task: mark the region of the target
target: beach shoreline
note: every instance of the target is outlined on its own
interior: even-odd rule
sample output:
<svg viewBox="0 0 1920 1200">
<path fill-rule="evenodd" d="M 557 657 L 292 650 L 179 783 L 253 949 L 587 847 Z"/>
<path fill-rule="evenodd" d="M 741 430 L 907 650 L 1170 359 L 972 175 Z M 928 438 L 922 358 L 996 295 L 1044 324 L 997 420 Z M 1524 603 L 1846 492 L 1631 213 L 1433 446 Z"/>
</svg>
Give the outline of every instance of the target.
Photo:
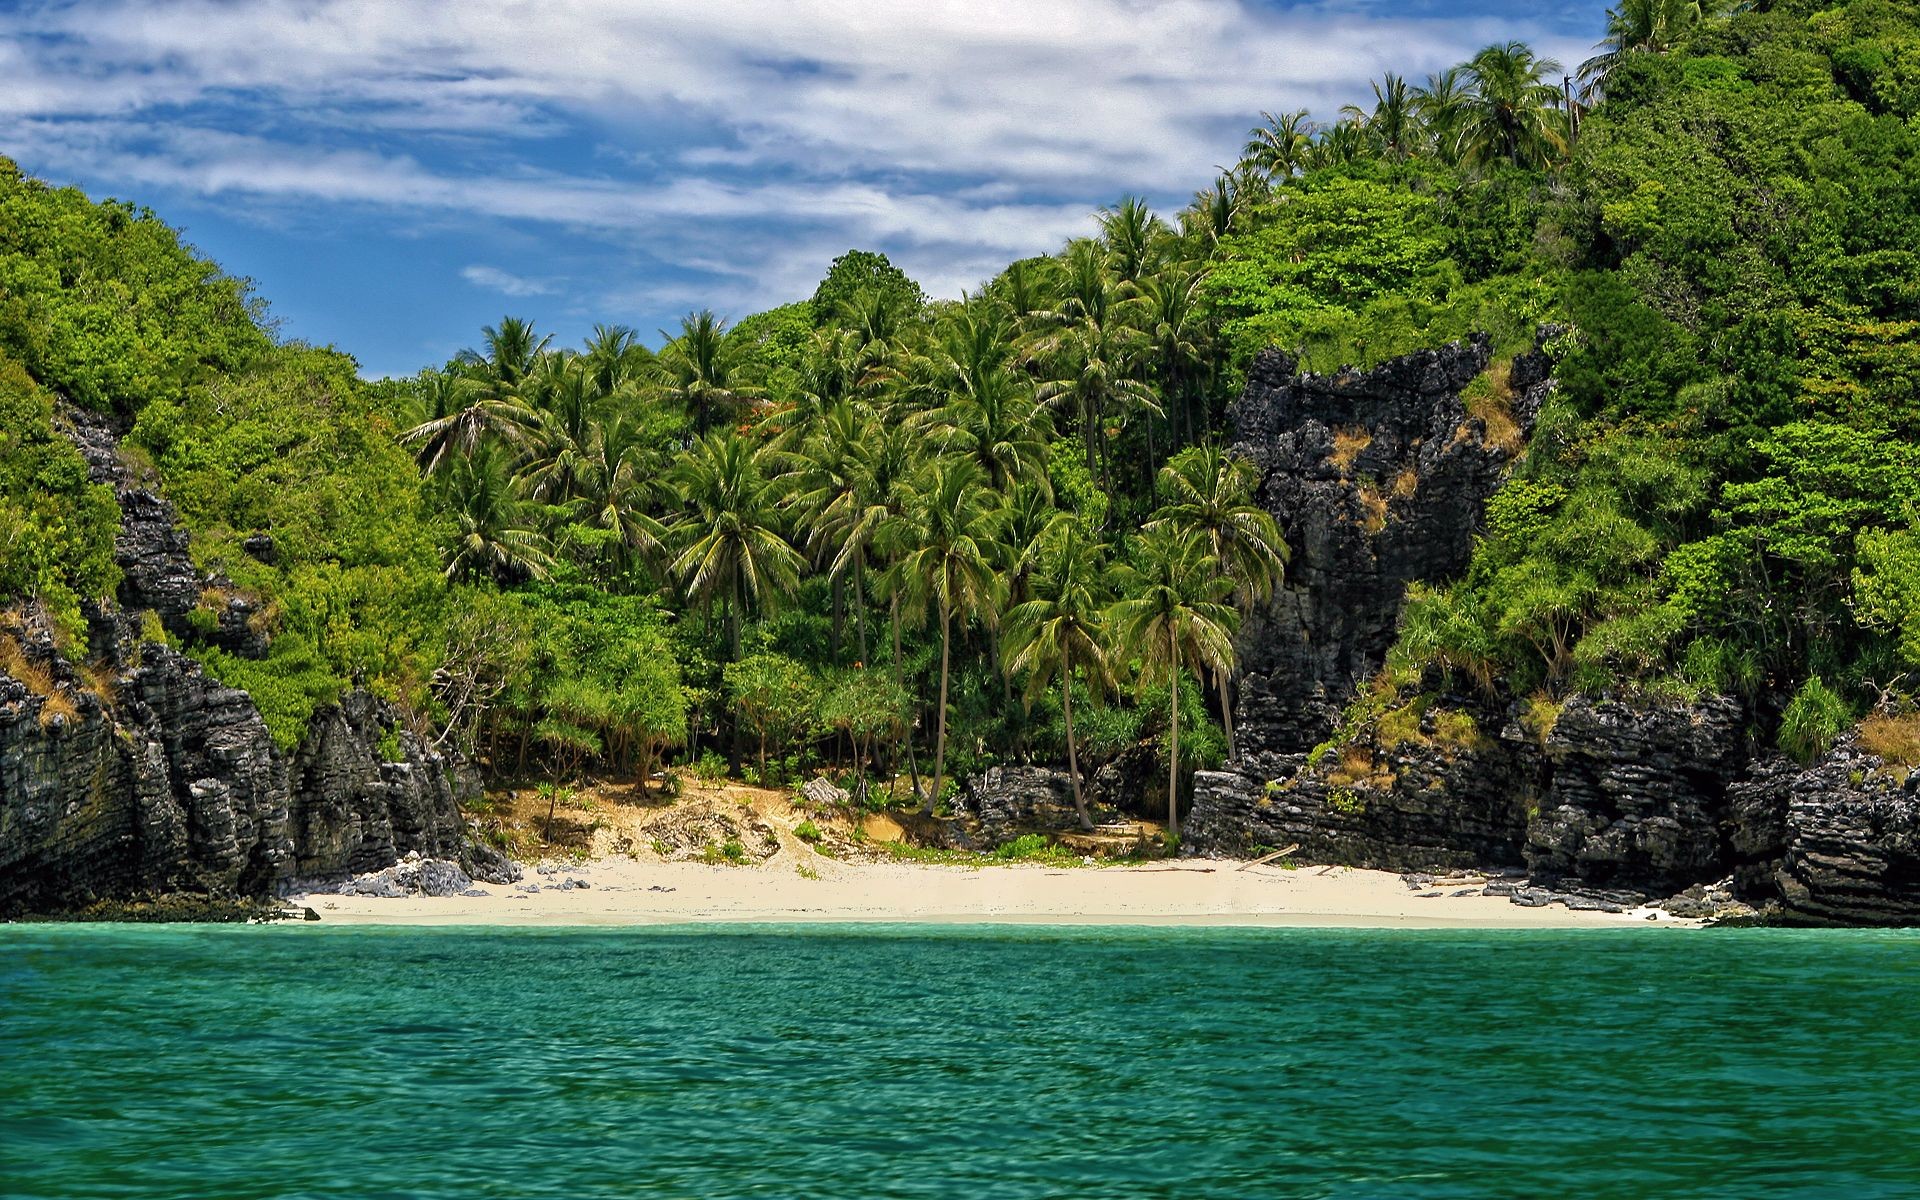
<svg viewBox="0 0 1920 1200">
<path fill-rule="evenodd" d="M 783 852 L 760 864 L 738 866 L 614 857 L 590 861 L 557 861 L 530 867 L 519 884 L 476 884 L 471 895 L 382 897 L 313 893 L 289 897 L 288 904 L 314 910 L 325 925 L 645 926 L 722 923 L 1103 925 L 1465 929 L 1518 928 L 1694 927 L 1703 924 L 1646 908 L 1617 913 L 1521 906 L 1471 888 L 1416 892 L 1395 872 L 1311 866 L 1293 869 L 1231 861 L 1193 860 L 1111 866 L 1012 864 L 960 865 L 846 861 Z"/>
</svg>

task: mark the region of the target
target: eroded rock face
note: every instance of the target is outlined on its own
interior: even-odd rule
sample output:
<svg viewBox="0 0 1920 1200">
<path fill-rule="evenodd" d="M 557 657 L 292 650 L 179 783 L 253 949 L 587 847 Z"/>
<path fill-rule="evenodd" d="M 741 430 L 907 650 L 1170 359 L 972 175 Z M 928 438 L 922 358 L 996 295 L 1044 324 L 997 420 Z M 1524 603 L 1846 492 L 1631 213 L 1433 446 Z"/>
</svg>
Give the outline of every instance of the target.
<svg viewBox="0 0 1920 1200">
<path fill-rule="evenodd" d="M 221 585 L 194 572 L 169 505 L 127 481 L 109 424 L 85 414 L 68 414 L 68 427 L 98 480 L 114 485 L 124 515 L 116 552 L 126 576 L 120 604 L 94 607 L 87 614 L 97 687 L 85 688 L 42 630 L 20 638 L 40 691 L 0 674 L 0 916 L 172 893 L 264 898 L 295 879 L 335 879 L 384 867 L 411 851 L 454 861 L 476 877 L 506 883 L 516 871 L 502 856 L 471 841 L 459 801 L 477 791 L 477 778 L 458 757 L 434 753 L 397 725 L 397 715 L 370 695 L 355 693 L 317 714 L 293 755 L 278 750 L 249 694 L 220 685 L 192 659 L 161 643 L 141 640 L 136 610 L 156 611 L 166 628 L 184 627 L 206 588 Z M 223 608 L 213 638 L 239 654 L 265 650 L 244 603 Z"/>
<path fill-rule="evenodd" d="M 1023 830 L 1040 828 L 1066 830 L 1078 826 L 1072 795 L 1072 783 L 1067 771 L 1043 767 L 1008 766 L 992 768 L 963 782 L 956 797 L 956 817 L 969 828 L 973 842 L 983 848 L 992 848 Z"/>
<path fill-rule="evenodd" d="M 1893 766 L 1862 750 L 1850 737 L 1817 762 L 1805 767 L 1774 754 L 1728 788 L 1735 821 L 1732 843 L 1736 857 L 1736 882 L 1746 897 L 1774 901 L 1791 917 L 1808 921 L 1871 925 L 1920 923 L 1920 773 Z"/>
<path fill-rule="evenodd" d="M 1724 697 L 1689 706 L 1640 706 L 1575 697 L 1567 702 L 1546 744 L 1552 777 L 1538 816 L 1526 830 L 1526 860 L 1534 876 L 1553 882 L 1571 880 L 1602 887 L 1625 887 L 1663 896 L 1724 875 L 1728 857 L 1729 785 L 1747 763 L 1742 710 Z"/>
<path fill-rule="evenodd" d="M 1332 376 L 1296 375 L 1289 356 L 1270 350 L 1254 360 L 1245 390 L 1231 409 L 1238 451 L 1263 469 L 1262 502 L 1275 517 L 1292 552 L 1285 586 L 1246 622 L 1238 639 L 1243 674 L 1238 704 L 1240 749 L 1247 753 L 1302 753 L 1326 738 L 1360 686 L 1378 670 L 1394 636 L 1408 584 L 1449 578 L 1465 568 L 1486 506 L 1551 386 L 1545 356 L 1523 355 L 1512 364 L 1503 405 L 1506 428 L 1471 415 L 1460 394 L 1489 365 L 1490 349 L 1484 338 L 1398 358 L 1373 370 Z"/>
</svg>

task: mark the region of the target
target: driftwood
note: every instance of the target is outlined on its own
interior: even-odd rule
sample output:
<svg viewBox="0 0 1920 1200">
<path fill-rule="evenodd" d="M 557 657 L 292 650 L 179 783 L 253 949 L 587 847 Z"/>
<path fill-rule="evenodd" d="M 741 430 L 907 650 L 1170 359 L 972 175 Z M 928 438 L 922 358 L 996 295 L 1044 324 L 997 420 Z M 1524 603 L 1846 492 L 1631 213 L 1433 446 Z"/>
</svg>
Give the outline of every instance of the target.
<svg viewBox="0 0 1920 1200">
<path fill-rule="evenodd" d="M 1236 871 L 1245 871 L 1253 867 L 1260 866 L 1279 858 L 1291 854 L 1299 849 L 1299 844 L 1295 843 L 1279 850 L 1274 851 L 1259 858 L 1241 865 Z"/>
</svg>

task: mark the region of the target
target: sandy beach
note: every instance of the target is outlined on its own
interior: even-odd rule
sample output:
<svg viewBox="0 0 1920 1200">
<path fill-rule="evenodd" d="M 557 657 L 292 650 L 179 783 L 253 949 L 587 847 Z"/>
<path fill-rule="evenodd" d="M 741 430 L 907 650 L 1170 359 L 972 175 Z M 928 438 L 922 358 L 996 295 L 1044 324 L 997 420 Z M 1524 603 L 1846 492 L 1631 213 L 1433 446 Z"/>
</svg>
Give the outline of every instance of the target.
<svg viewBox="0 0 1920 1200">
<path fill-rule="evenodd" d="M 1443 928 L 1671 927 L 1698 924 L 1643 910 L 1618 914 L 1521 907 L 1496 896 L 1415 893 L 1397 873 L 1342 868 L 1257 866 L 1228 861 L 1187 860 L 1144 865 L 1068 867 L 1033 865 L 960 866 L 848 861 L 783 853 L 754 866 L 644 861 L 623 857 L 531 868 L 520 885 L 475 885 L 485 896 L 379 898 L 317 894 L 292 900 L 319 913 L 324 923 L 539 925 L 601 925 L 712 922 L 863 922 L 1129 924 Z"/>
</svg>

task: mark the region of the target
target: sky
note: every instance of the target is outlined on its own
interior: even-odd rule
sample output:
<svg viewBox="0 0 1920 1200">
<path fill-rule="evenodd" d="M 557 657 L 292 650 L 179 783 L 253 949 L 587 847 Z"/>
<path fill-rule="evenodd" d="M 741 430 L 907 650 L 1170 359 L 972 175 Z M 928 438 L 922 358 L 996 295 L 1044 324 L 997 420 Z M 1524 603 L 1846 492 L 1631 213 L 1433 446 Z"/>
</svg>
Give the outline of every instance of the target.
<svg viewBox="0 0 1920 1200">
<path fill-rule="evenodd" d="M 254 279 L 285 337 L 338 346 L 375 378 L 441 364 L 506 314 L 532 319 L 560 345 L 578 344 L 597 323 L 631 325 L 652 345 L 687 312 L 705 307 L 733 320 L 810 294 L 834 257 L 851 248 L 881 250 L 938 298 L 974 289 L 1008 263 L 1093 230 L 1096 211 L 1132 193 L 1171 213 L 1235 157 L 1260 112 L 1305 108 L 1324 118 L 1371 96 L 1368 81 L 1392 70 L 1416 82 L 1491 42 L 1519 39 L 1573 67 L 1604 30 L 1602 0 L 1554 6 L 1506 0 L 1273 2 L 1269 0 L 650 0 L 0 0 L 0 151 L 42 179 L 149 206 L 230 273 Z"/>
</svg>

